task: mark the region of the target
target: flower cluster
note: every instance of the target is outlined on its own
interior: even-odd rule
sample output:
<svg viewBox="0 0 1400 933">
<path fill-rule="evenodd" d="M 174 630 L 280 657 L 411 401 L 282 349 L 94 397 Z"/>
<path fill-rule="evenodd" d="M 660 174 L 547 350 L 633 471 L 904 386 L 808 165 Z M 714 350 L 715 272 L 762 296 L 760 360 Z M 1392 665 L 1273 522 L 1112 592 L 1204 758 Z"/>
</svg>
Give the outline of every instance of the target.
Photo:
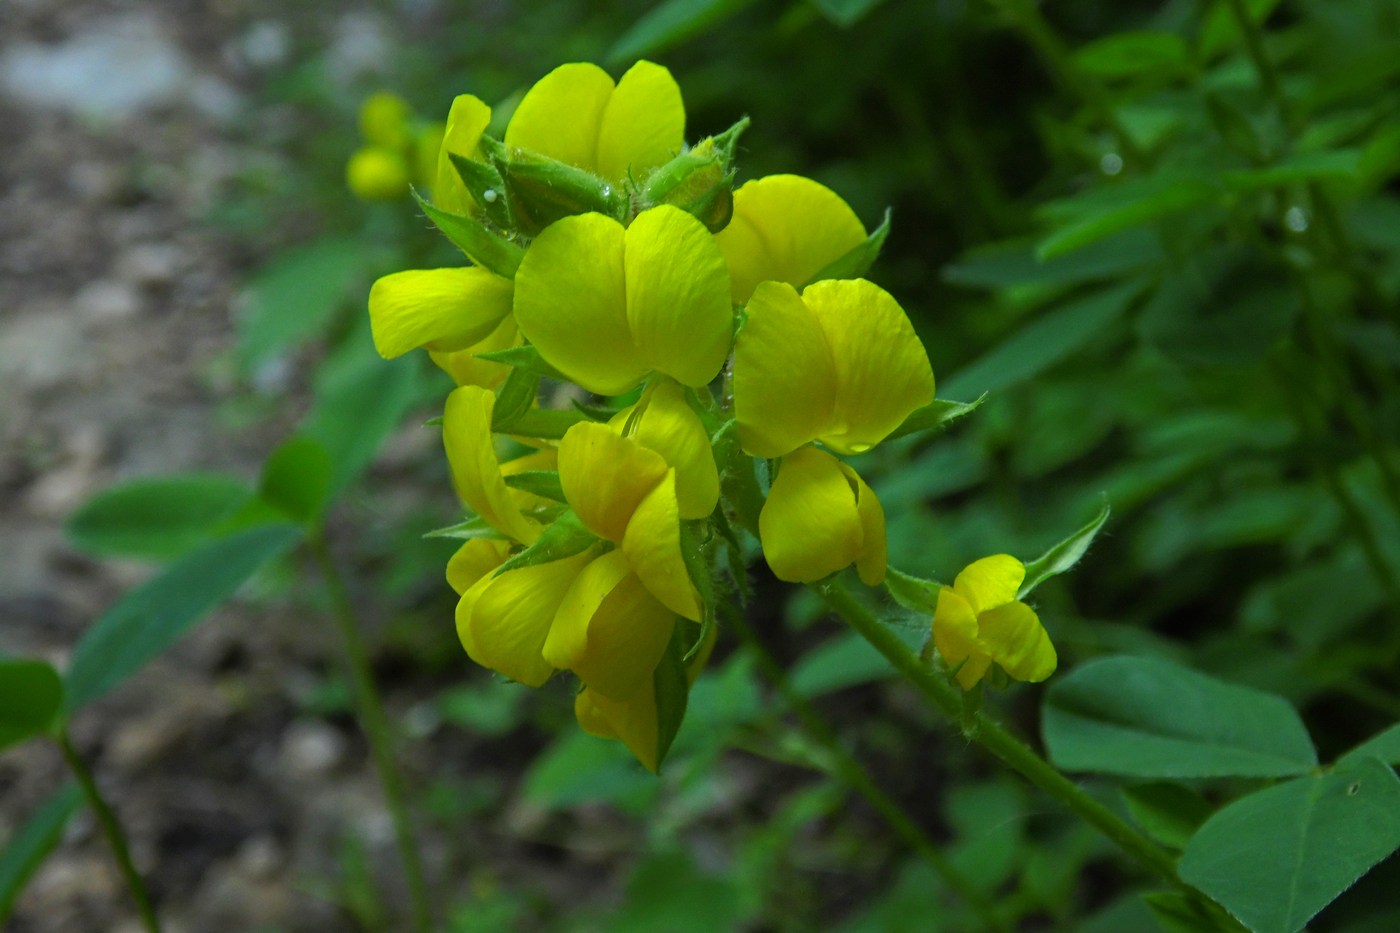
<svg viewBox="0 0 1400 933">
<path fill-rule="evenodd" d="M 407 195 L 412 184 L 431 183 L 445 129 L 443 124 L 423 121 L 415 118 L 408 103 L 396 95 L 382 91 L 365 98 L 359 112 L 359 127 L 363 145 L 352 154 L 346 165 L 346 184 L 355 197 L 368 201 L 396 200 Z"/>
<path fill-rule="evenodd" d="M 455 489 L 472 517 L 448 532 L 465 540 L 446 572 L 460 599 L 455 617 L 461 642 L 474 661 L 533 687 L 565 669 L 579 678 L 576 718 L 591 733 L 623 740 L 642 763 L 655 771 L 676 731 L 688 688 L 712 646 L 716 603 L 728 594 L 718 552 L 740 549 L 737 527 L 756 533 L 773 574 L 788 582 L 816 582 L 853 564 L 864 583 L 878 586 L 886 576 L 885 515 L 875 493 L 842 457 L 869 451 L 934 400 L 934 378 L 926 351 L 896 299 L 862 276 L 878 251 L 885 229 L 869 232 L 841 197 L 807 177 L 776 174 L 733 188 L 735 141 L 748 122 L 687 147 L 682 94 L 666 68 L 640 61 L 616 82 L 593 64 L 565 64 L 534 85 L 519 103 L 500 141 L 486 135 L 492 109 L 471 94 L 454 100 L 437 160 L 432 201 L 419 204 L 472 263 L 462 267 L 397 272 L 377 280 L 368 301 L 375 344 L 385 358 L 424 347 L 459 386 L 447 397 L 442 430 Z M 574 385 L 602 401 L 550 407 L 540 405 L 541 379 Z"/>
</svg>

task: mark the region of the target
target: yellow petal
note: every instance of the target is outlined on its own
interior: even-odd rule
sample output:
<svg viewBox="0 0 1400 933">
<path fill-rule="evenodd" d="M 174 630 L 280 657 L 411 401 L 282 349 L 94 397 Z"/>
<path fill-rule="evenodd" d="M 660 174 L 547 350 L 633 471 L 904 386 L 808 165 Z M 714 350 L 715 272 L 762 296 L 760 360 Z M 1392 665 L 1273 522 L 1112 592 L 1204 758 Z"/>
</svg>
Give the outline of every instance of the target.
<svg viewBox="0 0 1400 933">
<path fill-rule="evenodd" d="M 420 346 L 443 351 L 459 350 L 485 338 L 492 333 L 512 311 L 513 283 L 480 267 L 465 267 L 430 270 L 408 270 L 380 277 L 372 286 L 369 298 L 369 311 L 374 342 L 381 357 L 393 358 Z"/>
<path fill-rule="evenodd" d="M 675 622 L 675 614 L 656 601 L 632 572 L 623 553 L 614 550 L 593 561 L 576 579 L 563 599 L 543 649 L 543 655 L 552 665 L 572 669 L 588 687 L 613 700 L 627 700 L 649 682 L 669 643 Z"/>
<path fill-rule="evenodd" d="M 932 623 L 932 632 L 935 645 L 949 668 L 958 670 L 957 678 L 963 689 L 970 689 L 982 679 L 991 663 L 978 636 L 978 620 L 973 608 L 952 588 L 945 586 L 940 589 L 939 597 Z"/>
<path fill-rule="evenodd" d="M 624 273 L 624 245 L 627 234 L 618 222 L 598 214 L 568 216 L 550 225 L 533 241 L 516 274 L 514 310 L 519 329 L 549 363 L 585 389 L 603 395 L 616 395 L 628 391 L 641 381 L 652 367 L 643 364 L 634 347 L 627 311 L 627 280 Z"/>
<path fill-rule="evenodd" d="M 992 659 L 1012 677 L 1025 682 L 1037 682 L 1045 680 L 1057 667 L 1056 652 L 1036 613 L 1023 602 L 1013 601 L 983 612 L 978 616 L 979 635 Z"/>
<path fill-rule="evenodd" d="M 590 63 L 570 63 L 558 67 L 535 84 L 522 99 L 510 121 L 504 139 L 507 147 L 527 149 L 592 172 L 597 170 L 596 157 L 600 127 L 605 109 L 613 93 L 614 82 L 601 68 Z"/>
<path fill-rule="evenodd" d="M 638 405 L 625 409 L 612 419 L 609 425 L 620 432 L 630 428 L 629 437 L 659 454 L 677 473 L 677 492 L 680 514 L 683 519 L 698 519 L 711 515 L 718 501 L 719 491 L 718 472 L 708 435 L 699 417 L 686 401 L 684 389 L 672 382 L 660 382 L 648 391 Z"/>
<path fill-rule="evenodd" d="M 866 240 L 866 230 L 849 206 L 834 192 L 813 180 L 793 175 L 774 175 L 748 182 L 734 193 L 733 219 L 715 238 L 726 259 L 732 278 L 733 303 L 746 304 L 760 281 L 781 281 L 801 289 L 821 270 Z"/>
<path fill-rule="evenodd" d="M 760 538 L 765 558 L 776 576 L 787 582 L 815 582 L 853 563 L 862 554 L 864 533 L 862 518 L 857 509 L 856 496 L 840 462 L 829 454 L 812 447 L 803 447 L 784 457 L 759 518 Z"/>
<path fill-rule="evenodd" d="M 604 738 L 621 740 L 648 771 L 656 773 L 658 765 L 657 758 L 659 731 L 654 685 L 648 685 L 626 701 L 611 700 L 590 689 L 583 690 L 575 697 L 575 713 L 580 726 L 589 734 Z"/>
<path fill-rule="evenodd" d="M 675 487 L 676 475 L 673 469 L 667 471 L 664 477 L 637 507 L 628 525 L 622 541 L 622 550 L 636 575 L 655 598 L 673 612 L 695 621 L 701 621 L 702 611 L 700 597 L 691 579 L 681 550 L 679 514 Z"/>
<path fill-rule="evenodd" d="M 482 578 L 493 571 L 507 559 L 511 544 L 503 540 L 478 538 L 466 541 L 449 560 L 446 570 L 446 576 L 450 586 L 460 596 Z"/>
<path fill-rule="evenodd" d="M 827 336 L 795 289 L 785 283 L 767 282 L 758 287 L 747 307 L 748 317 L 736 340 L 733 382 L 735 412 L 741 444 L 752 455 L 769 458 L 783 456 L 816 438 L 830 425 L 835 402 L 836 373 Z"/>
<path fill-rule="evenodd" d="M 524 544 L 534 543 L 540 533 L 540 524 L 522 514 L 504 481 L 491 434 L 491 421 L 495 398 L 490 392 L 475 386 L 462 386 L 449 395 L 445 406 L 443 428 L 444 443 L 455 488 L 462 501 L 494 528 L 511 538 Z"/>
<path fill-rule="evenodd" d="M 520 343 L 519 331 L 513 318 L 508 315 L 491 334 L 481 341 L 462 350 L 446 352 L 430 351 L 429 355 L 433 362 L 450 375 L 458 386 L 474 385 L 493 390 L 499 387 L 512 368 L 505 364 L 476 358 L 478 354 L 507 349 Z"/>
<path fill-rule="evenodd" d="M 733 311 L 729 296 L 729 278 L 724 260 L 706 227 L 692 215 L 676 207 L 664 205 L 641 212 L 626 230 L 625 261 L 626 315 L 636 355 L 647 371 L 661 372 L 688 386 L 697 387 L 709 383 L 719 372 L 729 352 L 733 329 Z"/>
<path fill-rule="evenodd" d="M 1025 572 L 1024 564 L 1007 554 L 999 554 L 980 559 L 967 566 L 955 579 L 954 588 L 979 616 L 987 611 L 1015 600 Z"/>
<path fill-rule="evenodd" d="M 485 577 L 465 593 L 459 603 L 456 620 L 459 636 L 470 657 L 476 662 L 530 686 L 541 686 L 552 674 L 555 668 L 542 656 L 542 649 L 560 604 L 577 574 L 593 556 L 585 552 L 569 559 L 509 570 L 493 577 Z"/>
<path fill-rule="evenodd" d="M 558 460 L 560 479 L 566 500 L 586 527 L 596 535 L 620 543 L 637 508 L 669 471 L 661 455 L 627 438 L 622 437 L 606 425 L 584 421 L 571 427 L 559 443 Z"/>
<path fill-rule="evenodd" d="M 819 438 L 834 451 L 847 454 L 864 452 L 880 442 L 918 408 L 934 400 L 934 378 L 927 354 L 905 313 L 892 296 L 869 281 L 860 279 L 822 281 L 806 288 L 801 298 L 817 319 L 832 350 L 836 379 L 835 402 L 831 423 Z"/>
<path fill-rule="evenodd" d="M 841 468 L 855 494 L 857 511 L 862 529 L 862 547 L 856 562 L 857 572 L 862 582 L 869 586 L 879 586 L 884 580 L 887 568 L 887 543 L 885 514 L 877 496 L 853 468 L 842 462 Z"/>
<path fill-rule="evenodd" d="M 471 212 L 475 204 L 450 160 L 451 153 L 473 159 L 479 155 L 479 141 L 491 119 L 491 108 L 473 95 L 458 95 L 452 103 L 441 145 L 438 150 L 435 181 L 433 187 L 433 201 L 435 206 L 453 213 L 464 214 Z"/>
<path fill-rule="evenodd" d="M 621 181 L 630 176 L 638 180 L 680 151 L 684 143 L 685 113 L 680 89 L 667 68 L 645 61 L 639 61 L 622 76 L 604 108 L 598 133 L 595 167 L 598 174 L 608 180 Z"/>
</svg>

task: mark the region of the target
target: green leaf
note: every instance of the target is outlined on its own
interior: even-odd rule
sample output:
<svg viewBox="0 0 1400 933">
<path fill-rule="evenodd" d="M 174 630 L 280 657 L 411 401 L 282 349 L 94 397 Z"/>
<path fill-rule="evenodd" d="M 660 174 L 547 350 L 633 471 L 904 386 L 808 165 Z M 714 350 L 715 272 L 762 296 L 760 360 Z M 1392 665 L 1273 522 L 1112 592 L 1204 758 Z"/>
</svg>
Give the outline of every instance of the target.
<svg viewBox="0 0 1400 933">
<path fill-rule="evenodd" d="M 1400 780 L 1388 766 L 1368 757 L 1333 773 L 1296 779 L 1251 794 L 1221 809 L 1192 837 L 1179 864 L 1180 877 L 1216 900 L 1255 933 L 1294 933 L 1369 870 L 1400 847 Z"/>
<path fill-rule="evenodd" d="M 1153 229 L 1131 228 L 1088 245 L 1074 252 L 1049 259 L 1038 258 L 1031 241 L 1022 239 L 1004 241 L 972 249 L 943 269 L 943 280 L 962 286 L 1000 289 L 1016 286 L 1062 286 L 1091 281 L 1121 278 L 1125 274 L 1162 261 L 1164 257 L 1160 236 Z"/>
<path fill-rule="evenodd" d="M 1362 153 L 1359 149 L 1340 150 L 1293 154 L 1281 161 L 1262 168 L 1225 172 L 1222 177 L 1225 185 L 1231 191 L 1242 193 L 1268 188 L 1334 178 L 1356 178 L 1360 172 Z"/>
<path fill-rule="evenodd" d="M 492 431 L 500 433 L 515 433 L 510 430 L 516 421 L 534 409 L 538 395 L 539 376 L 523 369 L 516 368 L 511 370 L 498 392 L 492 411 Z"/>
<path fill-rule="evenodd" d="M 547 526 L 536 541 L 518 554 L 503 563 L 494 571 L 494 576 L 512 570 L 560 560 L 579 554 L 599 542 L 600 538 L 587 530 L 572 510 L 565 510 Z"/>
<path fill-rule="evenodd" d="M 816 0 L 816 4 L 823 14 L 839 26 L 849 28 L 880 5 L 885 0 Z"/>
<path fill-rule="evenodd" d="M 487 162 L 455 153 L 448 153 L 449 158 L 459 177 L 477 205 L 496 226 L 506 228 L 513 226 L 505 194 L 504 180 L 495 167 Z"/>
<path fill-rule="evenodd" d="M 308 437 L 292 437 L 276 448 L 265 463 L 259 485 L 259 494 L 262 499 L 290 518 L 309 525 L 317 520 L 328 502 L 332 477 L 332 466 L 328 453 L 318 441 Z"/>
<path fill-rule="evenodd" d="M 62 704 L 62 684 L 58 674 L 51 665 L 43 661 L 0 659 L 0 750 L 46 732 Z"/>
<path fill-rule="evenodd" d="M 606 62 L 617 65 L 664 51 L 700 33 L 710 26 L 734 14 L 752 4 L 753 0 L 667 0 L 655 6 L 632 25 L 606 54 Z"/>
<path fill-rule="evenodd" d="M 507 486 L 558 502 L 567 502 L 565 497 L 557 469 L 546 471 L 524 471 L 503 477 Z"/>
<path fill-rule="evenodd" d="M 361 238 L 337 235 L 325 237 L 287 251 L 254 275 L 249 287 L 249 307 L 238 324 L 240 355 L 246 364 L 255 365 L 290 349 L 326 330 L 333 315 L 347 304 L 356 286 L 365 276 L 366 261 Z"/>
<path fill-rule="evenodd" d="M 1201 30 L 1199 41 L 1200 52 L 1203 58 L 1211 58 L 1235 45 L 1244 43 L 1239 28 L 1228 3 L 1221 3 L 1210 7 Z M 1252 22 L 1262 24 L 1279 4 L 1281 0 L 1243 0 Z"/>
<path fill-rule="evenodd" d="M 657 708 L 657 774 L 661 771 L 662 766 L 684 721 L 688 701 L 690 682 L 684 659 L 686 652 L 682 631 L 683 621 L 675 626 L 671 640 L 653 676 L 653 684 Z"/>
<path fill-rule="evenodd" d="M 1098 337 L 1123 314 L 1142 289 L 1142 283 L 1130 282 L 1104 288 L 1085 297 L 1066 302 L 1032 321 L 1000 344 L 954 374 L 942 387 L 952 397 L 978 395 L 1011 386 L 1032 378 L 1073 354 Z"/>
<path fill-rule="evenodd" d="M 1109 195 L 1099 192 L 1081 198 L 1047 205 L 1043 212 L 1051 219 L 1065 218 L 1054 231 L 1042 240 L 1036 251 L 1037 257 L 1048 260 L 1066 254 L 1118 232 L 1147 224 L 1164 217 L 1197 208 L 1220 198 L 1217 189 L 1206 181 L 1192 176 L 1164 175 L 1153 178 L 1121 183 L 1108 190 Z"/>
<path fill-rule="evenodd" d="M 567 382 L 569 379 L 545 361 L 535 346 L 527 344 L 502 350 L 476 354 L 476 358 L 505 364 L 533 375 Z"/>
<path fill-rule="evenodd" d="M 1400 722 L 1386 729 L 1347 752 L 1337 760 L 1337 767 L 1349 767 L 1367 758 L 1375 758 L 1391 765 L 1400 765 Z"/>
<path fill-rule="evenodd" d="M 1136 822 L 1153 838 L 1161 843 L 1178 849 L 1183 848 L 1196 830 L 1215 809 L 1204 797 L 1179 783 L 1153 782 L 1125 787 L 1121 791 L 1125 804 Z"/>
<path fill-rule="evenodd" d="M 560 809 L 593 802 L 622 804 L 645 801 L 653 797 L 660 785 L 636 760 L 621 742 L 602 740 L 581 731 L 569 730 L 546 750 L 534 758 L 524 779 L 522 796 L 533 806 L 550 809 Z"/>
<path fill-rule="evenodd" d="M 942 586 L 938 581 L 928 580 L 904 573 L 892 567 L 888 567 L 884 584 L 886 589 L 897 603 L 913 612 L 926 615 L 931 618 L 935 612 Z"/>
<path fill-rule="evenodd" d="M 82 792 L 76 784 L 68 784 L 48 797 L 40 807 L 6 842 L 0 853 L 0 925 L 9 918 L 17 900 L 25 885 L 59 841 L 69 820 L 83 802 Z"/>
<path fill-rule="evenodd" d="M 890 662 L 863 638 L 852 632 L 835 637 L 804 654 L 792 668 L 790 682 L 792 689 L 803 696 L 812 697 L 887 678 L 895 672 Z"/>
<path fill-rule="evenodd" d="M 192 624 L 229 596 L 262 565 L 286 552 L 302 538 L 302 528 L 291 524 L 276 524 L 259 527 L 207 543 L 174 562 L 155 577 L 125 595 L 86 632 L 75 649 L 65 680 L 64 712 L 70 714 L 108 691 L 175 642 Z"/>
<path fill-rule="evenodd" d="M 480 516 L 474 516 L 458 523 L 424 533 L 423 538 L 447 538 L 461 540 L 469 540 L 479 538 L 485 538 L 504 539 L 503 535 Z"/>
<path fill-rule="evenodd" d="M 1095 518 L 1075 532 L 1050 548 L 1041 556 L 1025 565 L 1025 577 L 1017 595 L 1017 599 L 1023 599 L 1045 580 L 1069 570 L 1082 558 L 1109 517 L 1111 509 L 1106 499 L 1099 513 Z"/>
<path fill-rule="evenodd" d="M 882 223 L 863 242 L 827 265 L 811 278 L 807 284 L 828 279 L 843 279 L 858 278 L 864 275 L 875 262 L 888 235 L 890 227 L 891 212 L 887 208 Z"/>
<path fill-rule="evenodd" d="M 1089 74 L 1105 78 L 1128 78 L 1146 75 L 1160 75 L 1169 77 L 1188 68 L 1190 64 L 1190 54 L 1185 40 L 1173 33 L 1148 31 L 1116 33 L 1089 43 L 1075 52 L 1074 58 L 1080 68 Z"/>
<path fill-rule="evenodd" d="M 185 473 L 129 480 L 99 492 L 78 509 L 65 526 L 66 533 L 75 546 L 91 554 L 131 558 L 168 559 L 210 538 L 222 521 L 236 513 L 253 495 L 247 483 L 233 476 L 215 473 Z"/>
<path fill-rule="evenodd" d="M 435 207 L 424 199 L 415 191 L 414 198 L 425 213 L 446 237 L 475 263 L 505 278 L 513 278 L 524 255 L 522 248 L 488 229 L 474 218 L 445 211 Z"/>
<path fill-rule="evenodd" d="M 1114 656 L 1088 662 L 1055 683 L 1048 690 L 1043 713 L 1043 735 L 1052 760 L 1062 769 L 1145 778 L 1279 777 L 1304 773 L 1317 766 L 1316 752 L 1296 710 L 1279 696 L 1218 680 L 1166 661 L 1147 657 Z"/>
<path fill-rule="evenodd" d="M 580 422 L 591 420 L 586 412 L 577 410 L 569 411 L 532 408 L 510 420 L 508 425 L 498 426 L 493 423 L 493 431 L 543 439 L 561 439 L 569 428 Z"/>
<path fill-rule="evenodd" d="M 914 411 L 885 440 L 891 440 L 914 433 L 944 428 L 974 411 L 986 400 L 989 394 L 985 392 L 971 402 L 960 402 L 938 399 Z"/>
<path fill-rule="evenodd" d="M 1238 933 L 1239 927 L 1227 916 L 1217 916 L 1200 898 L 1190 897 L 1177 891 L 1144 893 L 1143 899 L 1162 933 Z"/>
</svg>

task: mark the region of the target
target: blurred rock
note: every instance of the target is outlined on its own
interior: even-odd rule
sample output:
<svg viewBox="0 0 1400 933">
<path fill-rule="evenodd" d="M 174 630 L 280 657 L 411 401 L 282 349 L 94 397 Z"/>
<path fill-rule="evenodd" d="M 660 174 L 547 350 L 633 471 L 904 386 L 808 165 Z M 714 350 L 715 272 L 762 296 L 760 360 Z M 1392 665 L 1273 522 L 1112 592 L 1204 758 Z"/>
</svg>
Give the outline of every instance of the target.
<svg viewBox="0 0 1400 933">
<path fill-rule="evenodd" d="M 141 309 L 141 299 L 135 288 L 126 282 L 112 279 L 101 279 L 88 284 L 75 296 L 74 305 L 85 320 L 99 324 L 133 318 Z"/>
<path fill-rule="evenodd" d="M 81 330 L 75 317 L 56 307 L 48 307 L 28 313 L 0 316 L 0 384 L 17 383 L 18 388 L 38 391 L 58 386 L 70 380 L 85 364 L 84 343 Z"/>
<path fill-rule="evenodd" d="M 127 282 L 143 286 L 163 285 L 174 279 L 184 264 L 184 253 L 179 247 L 171 243 L 140 243 L 127 248 L 118 258 L 114 267 L 118 277 Z"/>
<path fill-rule="evenodd" d="M 323 776 L 330 772 L 343 760 L 345 752 L 345 741 L 335 729 L 321 721 L 302 720 L 291 723 L 283 736 L 278 762 L 289 777 L 305 779 Z"/>
</svg>

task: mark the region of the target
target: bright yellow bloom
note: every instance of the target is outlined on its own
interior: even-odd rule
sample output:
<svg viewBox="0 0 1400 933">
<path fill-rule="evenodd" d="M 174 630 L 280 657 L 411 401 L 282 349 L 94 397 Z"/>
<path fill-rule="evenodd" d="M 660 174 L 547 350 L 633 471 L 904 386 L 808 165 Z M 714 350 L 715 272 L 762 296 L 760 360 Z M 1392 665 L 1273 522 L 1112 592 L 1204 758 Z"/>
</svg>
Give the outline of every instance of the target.
<svg viewBox="0 0 1400 933">
<path fill-rule="evenodd" d="M 540 450 L 502 465 L 497 456 L 491 432 L 491 423 L 495 399 L 491 392 L 477 386 L 463 386 L 450 393 L 446 401 L 443 424 L 444 443 L 455 489 L 462 501 L 492 527 L 513 540 L 528 545 L 537 540 L 542 530 L 540 522 L 526 512 L 539 504 L 536 496 L 506 486 L 505 476 L 528 470 L 551 469 L 554 465 L 555 452 L 551 449 Z"/>
<path fill-rule="evenodd" d="M 679 208 L 659 206 L 640 213 L 628 228 L 601 214 L 582 214 L 559 219 L 540 234 L 524 257 L 516 274 L 514 313 L 520 329 L 552 366 L 587 390 L 606 396 L 628 391 L 655 371 L 690 387 L 704 386 L 718 374 L 730 350 L 733 317 L 728 272 L 713 239 L 701 222 Z"/>
<path fill-rule="evenodd" d="M 979 559 L 959 573 L 952 587 L 942 586 L 932 623 L 934 643 L 949 667 L 957 670 L 957 679 L 964 689 L 972 689 L 985 675 L 993 661 L 1014 679 L 1034 683 L 1046 679 L 1057 667 L 1057 654 L 1035 611 L 1016 598 L 1025 573 L 1024 565 L 1013 557 L 1003 554 Z"/>
<path fill-rule="evenodd" d="M 526 149 L 582 169 L 618 184 L 630 177 L 639 180 L 680 151 L 684 142 L 685 114 L 680 90 L 667 68 L 640 60 L 615 84 L 607 73 L 592 63 L 565 63 L 537 82 L 521 100 L 503 137 L 506 147 Z"/>
<path fill-rule="evenodd" d="M 765 282 L 754 291 L 735 350 L 733 390 L 740 442 L 748 453 L 762 457 L 778 457 L 814 440 L 841 454 L 864 453 L 889 435 L 910 413 L 933 400 L 935 382 L 927 354 L 906 315 L 892 296 L 866 279 L 818 281 L 800 294 L 787 283 Z"/>
<path fill-rule="evenodd" d="M 619 544 L 628 564 L 647 590 L 669 610 L 698 622 L 701 617 L 701 602 L 681 554 L 680 521 L 708 516 L 718 501 L 718 477 L 703 426 L 685 403 L 679 388 L 657 389 L 644 399 L 639 416 L 617 425 L 583 422 L 571 427 L 559 444 L 558 467 L 565 497 L 586 528 L 601 537 Z M 635 431 L 630 437 L 620 433 L 631 420 Z"/>
<path fill-rule="evenodd" d="M 511 367 L 506 364 L 477 358 L 478 354 L 508 349 L 520 344 L 520 334 L 512 316 L 507 316 L 488 336 L 464 349 L 455 351 L 430 351 L 429 356 L 436 365 L 451 376 L 458 386 L 473 385 L 492 390 L 498 388 L 510 373 Z"/>
<path fill-rule="evenodd" d="M 869 586 L 879 585 L 885 577 L 887 561 L 885 515 L 877 497 L 853 469 L 836 458 L 811 446 L 804 446 L 784 457 L 760 515 L 759 527 L 764 556 L 777 578 L 789 582 L 815 582 L 855 562 L 860 579 Z"/>
<path fill-rule="evenodd" d="M 453 101 L 437 155 L 436 178 L 432 188 L 434 206 L 453 213 L 466 214 L 474 210 L 475 202 L 460 178 L 449 157 L 454 154 L 466 158 L 480 158 L 479 142 L 491 118 L 491 108 L 474 95 L 464 94 L 456 97 Z"/>
<path fill-rule="evenodd" d="M 462 350 L 489 337 L 510 314 L 513 296 L 513 282 L 480 267 L 469 267 L 403 271 L 381 277 L 372 286 L 369 298 L 369 313 L 376 350 L 385 358 L 394 358 L 420 346 L 441 352 Z"/>
<path fill-rule="evenodd" d="M 836 194 L 814 180 L 794 175 L 774 175 L 748 182 L 734 192 L 733 215 L 728 225 L 715 236 L 732 275 L 733 302 L 743 306 L 762 281 L 780 281 L 799 289 L 807 285 L 820 271 L 865 241 L 867 232 L 850 207 Z"/>
<path fill-rule="evenodd" d="M 412 113 L 411 107 L 404 99 L 390 92 L 382 91 L 371 95 L 362 102 L 359 113 L 359 126 L 362 137 L 372 145 L 391 150 L 402 150 L 409 144 L 408 126 Z"/>
</svg>

